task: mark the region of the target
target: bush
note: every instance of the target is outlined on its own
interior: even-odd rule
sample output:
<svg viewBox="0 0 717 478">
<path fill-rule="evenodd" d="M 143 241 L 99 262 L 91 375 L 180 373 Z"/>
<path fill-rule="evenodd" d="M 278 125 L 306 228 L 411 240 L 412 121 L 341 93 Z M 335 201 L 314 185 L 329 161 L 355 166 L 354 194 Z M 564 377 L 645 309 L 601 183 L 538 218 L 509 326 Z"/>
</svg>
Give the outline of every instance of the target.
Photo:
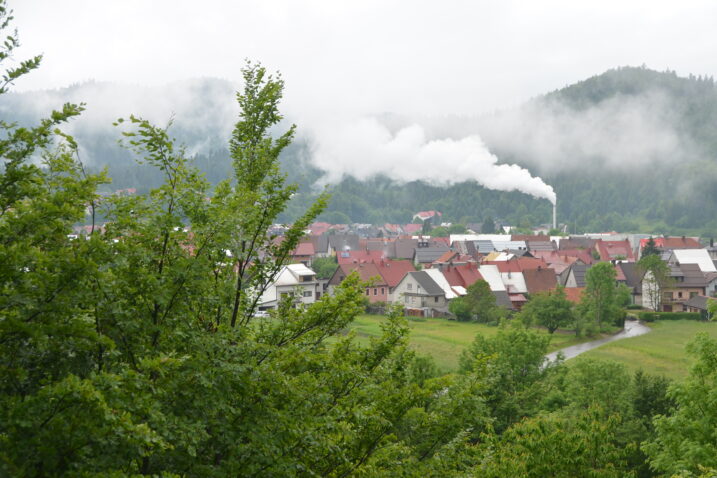
<svg viewBox="0 0 717 478">
<path fill-rule="evenodd" d="M 629 310 L 642 310 L 643 308 L 643 306 L 636 304 L 629 304 L 631 305 L 627 305 L 625 308 Z"/>
<path fill-rule="evenodd" d="M 657 320 L 694 320 L 698 321 L 703 320 L 702 314 L 695 312 L 660 312 L 644 311 L 638 313 L 639 319 L 646 322 L 653 322 Z"/>
</svg>

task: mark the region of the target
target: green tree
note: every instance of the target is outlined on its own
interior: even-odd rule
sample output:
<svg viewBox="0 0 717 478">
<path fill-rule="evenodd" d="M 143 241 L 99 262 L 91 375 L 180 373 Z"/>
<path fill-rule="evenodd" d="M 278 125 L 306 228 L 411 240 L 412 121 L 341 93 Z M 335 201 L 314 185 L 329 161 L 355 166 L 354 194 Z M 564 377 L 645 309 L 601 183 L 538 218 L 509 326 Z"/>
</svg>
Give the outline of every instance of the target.
<svg viewBox="0 0 717 478">
<path fill-rule="evenodd" d="M 459 299 L 466 304 L 470 311 L 472 320 L 482 323 L 489 323 L 496 322 L 505 316 L 506 312 L 503 308 L 497 305 L 495 296 L 492 292 L 488 283 L 483 280 L 478 280 L 467 288 L 467 294 Z"/>
<path fill-rule="evenodd" d="M 450 224 L 452 225 L 448 227 L 448 230 L 449 234 L 463 234 L 467 233 L 467 229 L 465 225 L 463 224 Z"/>
<path fill-rule="evenodd" d="M 609 324 L 613 323 L 620 318 L 622 311 L 617 303 L 616 296 L 616 272 L 612 264 L 608 262 L 604 262 L 593 265 L 586 273 L 586 289 L 583 294 L 581 302 L 579 306 L 579 310 L 583 318 L 596 325 L 598 330 L 605 324 Z"/>
<path fill-rule="evenodd" d="M 660 250 L 656 246 L 654 239 L 650 237 L 642 249 L 641 254 L 641 259 L 651 255 L 655 255 L 660 256 Z"/>
<path fill-rule="evenodd" d="M 676 407 L 669 412 L 654 418 L 656 437 L 642 446 L 649 457 L 651 466 L 656 470 L 666 475 L 695 476 L 701 472 L 700 467 L 717 468 L 717 440 L 714 431 L 717 427 L 717 411 L 712 404 L 717 394 L 717 342 L 702 332 L 688 345 L 687 350 L 698 361 L 692 366 L 689 376 L 684 382 L 673 384 L 669 390 L 669 397 L 675 401 Z"/>
<path fill-rule="evenodd" d="M 621 421 L 619 416 L 611 416 L 606 419 L 600 407 L 592 407 L 575 417 L 563 417 L 557 414 L 543 415 L 525 420 L 513 426 L 500 436 L 488 441 L 484 446 L 486 459 L 476 470 L 476 475 L 486 477 L 503 477 L 538 478 L 547 476 L 568 478 L 577 476 L 613 478 L 634 476 L 629 467 L 628 457 L 635 445 L 625 448 L 616 439 Z"/>
<path fill-rule="evenodd" d="M 455 316 L 457 320 L 462 321 L 467 321 L 471 320 L 472 316 L 472 311 L 470 305 L 464 297 L 459 297 L 452 299 L 449 303 L 449 311 Z"/>
<path fill-rule="evenodd" d="M 540 292 L 532 295 L 529 301 L 523 307 L 519 315 L 522 321 L 527 325 L 535 324 L 547 328 L 550 334 L 554 333 L 558 328 L 567 327 L 574 323 L 573 309 L 573 305 L 566 297 L 565 292 L 563 287 L 559 286 L 553 291 Z"/>
<path fill-rule="evenodd" d="M 670 268 L 665 261 L 662 260 L 659 255 L 653 254 L 644 255 L 643 255 L 637 264 L 638 273 L 642 276 L 643 292 L 644 297 L 643 302 L 645 306 L 653 310 L 658 311 L 662 311 L 662 290 L 674 286 L 674 280 L 671 276 Z"/>
<path fill-rule="evenodd" d="M 381 336 L 362 344 L 340 333 L 361 310 L 362 286 L 354 275 L 346 279 L 335 295 L 298 309 L 287 299 L 270 318 L 254 317 L 255 306 L 310 222 L 323 208 L 322 200 L 295 222 L 281 245 L 271 241 L 266 231 L 293 193 L 276 167 L 278 154 L 289 142 L 293 130 L 274 138 L 283 83 L 256 64 L 244 69 L 245 87 L 238 97 L 242 112 L 232 137 L 233 175 L 212 189 L 171 139 L 167 130 L 134 116 L 123 122 L 125 144 L 163 175 L 165 182 L 145 195 L 109 197 L 99 203 L 95 187 L 106 178 L 85 174 L 73 139 L 54 129 L 81 109 L 69 105 L 34 129 L 2 124 L 7 134 L 0 144 L 3 166 L 0 172 L 0 311 L 0 476 L 124 476 L 128 475 L 193 476 L 389 475 L 455 469 L 454 460 L 464 459 L 469 430 L 489 431 L 482 395 L 482 371 L 453 378 L 434 378 L 428 365 L 415 362 L 406 345 L 407 326 L 395 313 L 384 322 Z M 81 241 L 68 237 L 74 223 L 83 221 L 86 207 L 101 207 L 109 222 Z M 42 154 L 43 164 L 35 165 L 32 154 Z"/>
<path fill-rule="evenodd" d="M 486 234 L 492 234 L 496 232 L 496 228 L 495 223 L 492 217 L 491 218 L 490 216 L 485 218 L 482 224 L 481 229 L 481 233 Z"/>
<path fill-rule="evenodd" d="M 329 279 L 334 273 L 338 267 L 337 261 L 335 257 L 319 257 L 312 260 L 312 269 L 317 273 L 317 278 L 324 279 Z"/>
<path fill-rule="evenodd" d="M 465 373 L 475 372 L 482 367 L 486 367 L 485 388 L 485 401 L 495 422 L 496 431 L 503 431 L 511 424 L 534 413 L 545 392 L 541 383 L 545 377 L 549 375 L 557 364 L 546 364 L 545 356 L 551 337 L 520 327 L 502 325 L 495 337 L 488 337 L 478 334 L 472 343 L 462 354 L 460 360 L 460 372 Z"/>
</svg>

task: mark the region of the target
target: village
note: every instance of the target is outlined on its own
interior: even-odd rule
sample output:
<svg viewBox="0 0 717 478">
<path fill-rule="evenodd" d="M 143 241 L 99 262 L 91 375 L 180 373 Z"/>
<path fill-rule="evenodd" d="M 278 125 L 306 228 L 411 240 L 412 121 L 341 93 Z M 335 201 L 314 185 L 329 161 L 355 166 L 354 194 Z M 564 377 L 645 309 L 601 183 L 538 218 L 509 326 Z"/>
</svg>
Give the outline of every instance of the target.
<svg viewBox="0 0 717 478">
<path fill-rule="evenodd" d="M 485 281 L 499 306 L 509 311 L 519 311 L 537 293 L 563 288 L 568 301 L 579 303 L 586 286 L 586 272 L 597 263 L 608 262 L 614 267 L 616 284 L 623 284 L 630 290 L 630 305 L 660 312 L 698 312 L 706 319 L 708 312 L 708 299 L 717 293 L 717 248 L 711 242 L 705 245 L 696 237 L 655 237 L 644 234 L 621 234 L 613 232 L 577 235 L 548 235 L 549 227 L 537 228 L 533 234 L 510 234 L 510 227 L 501 227 L 503 234 L 481 234 L 479 225 L 468 225 L 468 233 L 437 237 L 425 232 L 431 224 L 446 227 L 439 211 L 420 211 L 414 217 L 414 224 L 338 225 L 319 222 L 313 223 L 285 266 L 260 300 L 260 313 L 276 308 L 283 297 L 293 296 L 296 304 L 309 304 L 334 291 L 348 275 L 355 272 L 365 284 L 367 304 L 379 309 L 399 303 L 407 316 L 456 318 L 449 310 L 451 301 L 466 295 L 469 287 L 478 281 Z M 660 283 L 637 265 L 647 247 L 657 254 L 669 270 L 669 281 Z M 274 232 L 281 241 L 281 226 L 275 226 Z"/>
</svg>

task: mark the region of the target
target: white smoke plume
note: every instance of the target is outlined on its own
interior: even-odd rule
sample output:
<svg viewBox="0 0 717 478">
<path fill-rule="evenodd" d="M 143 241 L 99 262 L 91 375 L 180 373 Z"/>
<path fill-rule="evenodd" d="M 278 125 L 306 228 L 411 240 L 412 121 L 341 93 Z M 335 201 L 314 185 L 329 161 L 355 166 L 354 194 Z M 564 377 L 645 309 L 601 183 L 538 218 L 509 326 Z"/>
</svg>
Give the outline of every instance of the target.
<svg viewBox="0 0 717 478">
<path fill-rule="evenodd" d="M 339 181 L 345 176 L 351 176 L 361 181 L 380 174 L 399 182 L 420 180 L 434 185 L 445 186 L 472 180 L 489 189 L 504 191 L 519 191 L 555 203 L 556 197 L 553 188 L 527 170 L 514 164 L 498 164 L 498 158 L 487 149 L 480 137 L 473 135 L 458 139 L 427 139 L 424 129 L 416 124 L 402 128 L 394 133 L 375 118 L 366 117 L 350 122 L 342 122 L 322 129 L 315 135 L 314 165 L 325 172 L 324 182 L 331 183 Z"/>
</svg>

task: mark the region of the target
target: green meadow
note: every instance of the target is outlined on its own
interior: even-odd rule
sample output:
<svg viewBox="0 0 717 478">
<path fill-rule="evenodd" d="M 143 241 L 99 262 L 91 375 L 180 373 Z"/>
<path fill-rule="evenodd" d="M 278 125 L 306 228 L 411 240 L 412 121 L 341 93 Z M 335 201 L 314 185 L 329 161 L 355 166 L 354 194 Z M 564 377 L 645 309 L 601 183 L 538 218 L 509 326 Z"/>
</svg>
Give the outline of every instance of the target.
<svg viewBox="0 0 717 478">
<path fill-rule="evenodd" d="M 410 331 L 409 343 L 411 348 L 420 354 L 432 356 L 440 369 L 446 372 L 451 372 L 457 369 L 461 353 L 474 339 L 478 333 L 488 337 L 497 334 L 498 327 L 468 322 L 461 322 L 440 318 L 407 318 Z M 381 332 L 380 325 L 386 317 L 375 315 L 360 315 L 352 324 L 350 329 L 354 331 L 359 339 L 379 336 Z M 582 342 L 589 339 L 578 339 L 570 332 L 562 333 L 558 331 L 553 335 L 549 351 L 555 350 Z M 538 332 L 548 334 L 543 329 Z"/>
<path fill-rule="evenodd" d="M 623 363 L 632 371 L 640 369 L 650 373 L 664 375 L 674 379 L 681 379 L 688 374 L 692 359 L 686 352 L 685 347 L 694 337 L 698 332 L 704 332 L 717 339 L 717 323 L 711 322 L 679 321 L 663 321 L 647 324 L 654 330 L 646 335 L 612 342 L 585 353 L 572 360 L 576 361 L 591 358 L 617 361 Z"/>
</svg>

